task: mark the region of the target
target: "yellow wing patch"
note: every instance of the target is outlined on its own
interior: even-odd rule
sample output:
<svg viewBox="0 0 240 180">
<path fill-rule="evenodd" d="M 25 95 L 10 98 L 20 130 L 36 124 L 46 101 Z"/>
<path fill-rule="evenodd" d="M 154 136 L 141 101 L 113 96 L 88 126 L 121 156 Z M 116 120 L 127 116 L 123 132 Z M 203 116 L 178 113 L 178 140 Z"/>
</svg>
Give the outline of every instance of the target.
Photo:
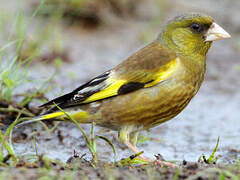
<svg viewBox="0 0 240 180">
<path fill-rule="evenodd" d="M 111 84 L 108 87 L 102 90 L 101 91 L 94 94 L 85 100 L 83 103 L 87 103 L 99 100 L 113 96 L 114 96 L 118 94 L 118 90 L 121 86 L 127 82 L 126 80 L 119 80 L 111 78 L 110 78 L 108 79 L 107 80 L 107 84 Z"/>
<path fill-rule="evenodd" d="M 92 95 L 84 101 L 83 102 L 83 103 L 87 103 L 99 100 L 110 97 L 118 95 L 118 91 L 121 86 L 129 82 L 130 81 L 124 80 L 117 79 L 111 78 L 110 78 L 106 80 L 106 83 L 110 85 L 109 86 L 102 90 Z M 145 85 L 144 88 L 152 87 L 153 86 L 159 83 L 164 80 L 168 79 L 178 68 L 180 63 L 180 59 L 178 58 L 176 58 L 176 59 L 167 64 L 159 69 L 159 72 L 156 73 L 146 79 L 146 82 L 153 80 L 152 82 Z M 137 76 L 131 80 L 131 82 L 142 82 L 143 79 Z"/>
<path fill-rule="evenodd" d="M 79 121 L 81 121 L 85 119 L 87 119 L 88 115 L 87 112 L 83 111 L 78 111 L 80 112 L 76 111 L 77 112 L 72 111 L 74 112 L 65 112 L 67 113 L 73 118 Z M 66 117 L 64 112 L 56 112 L 52 113 L 45 115 L 40 118 L 40 120 L 44 120 L 57 118 L 60 119 L 63 117 L 63 118 Z"/>
<path fill-rule="evenodd" d="M 84 119 L 87 119 L 88 117 L 88 113 L 84 111 L 80 111 L 78 112 L 70 113 L 70 116 L 76 120 L 82 123 L 84 123 Z"/>
<path fill-rule="evenodd" d="M 180 59 L 178 58 L 176 58 L 176 59 L 172 61 L 166 65 L 161 68 L 158 73 L 156 73 L 154 80 L 150 83 L 149 83 L 144 86 L 145 88 L 153 86 L 164 80 L 168 79 L 178 68 L 180 63 Z"/>
<path fill-rule="evenodd" d="M 52 113 L 42 116 L 41 119 L 42 120 L 50 119 L 58 117 L 64 115 L 64 112 L 55 112 L 53 113 Z"/>
</svg>

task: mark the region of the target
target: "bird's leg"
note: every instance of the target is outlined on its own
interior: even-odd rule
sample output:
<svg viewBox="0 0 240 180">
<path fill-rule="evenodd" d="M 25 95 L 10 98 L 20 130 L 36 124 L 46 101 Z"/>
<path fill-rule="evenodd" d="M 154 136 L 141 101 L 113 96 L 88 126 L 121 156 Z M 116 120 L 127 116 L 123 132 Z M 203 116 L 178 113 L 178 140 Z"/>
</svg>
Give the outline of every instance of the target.
<svg viewBox="0 0 240 180">
<path fill-rule="evenodd" d="M 132 132 L 131 131 L 129 140 L 132 145 L 136 146 L 138 139 L 139 132 L 135 131 L 136 132 Z"/>
<path fill-rule="evenodd" d="M 120 142 L 124 143 L 128 148 L 129 149 L 135 153 L 133 154 L 137 154 L 141 152 L 137 149 L 136 145 L 138 136 L 138 132 L 131 132 L 132 128 L 131 130 L 130 126 L 126 126 L 126 127 L 121 128 L 119 132 L 118 133 L 118 137 Z M 137 157 L 142 159 L 145 158 L 141 155 Z M 129 133 L 130 132 L 132 133 Z"/>
<path fill-rule="evenodd" d="M 125 144 L 128 148 L 136 154 L 140 153 L 136 146 L 138 134 L 138 132 L 133 132 L 129 133 L 127 130 L 128 129 L 123 129 L 119 131 L 119 140 Z M 157 165 L 161 166 L 165 166 L 173 168 L 175 168 L 178 166 L 172 163 L 167 162 L 159 160 L 154 160 L 149 158 L 142 155 L 141 155 L 137 157 L 143 160 L 148 162 L 152 162 L 156 164 Z M 129 135 L 130 133 L 130 138 L 129 139 Z"/>
<path fill-rule="evenodd" d="M 130 135 L 129 141 L 126 142 L 125 145 L 136 154 L 140 152 L 137 148 L 136 145 L 137 144 L 138 136 L 139 132 L 135 131 L 136 132 L 131 132 Z M 138 156 L 138 157 L 145 161 L 151 161 L 151 159 L 146 157 L 142 155 Z"/>
<path fill-rule="evenodd" d="M 165 166 L 173 168 L 175 168 L 178 166 L 176 165 L 175 164 L 164 161 L 158 160 L 159 159 L 155 160 L 154 160 L 150 158 L 146 157 L 142 155 L 141 155 L 137 157 L 141 159 L 144 161 L 148 162 L 152 163 L 150 162 L 154 163 L 159 166 Z M 134 145 L 128 141 L 129 142 L 125 142 L 125 145 L 136 154 L 138 154 L 140 152 L 135 145 Z"/>
</svg>

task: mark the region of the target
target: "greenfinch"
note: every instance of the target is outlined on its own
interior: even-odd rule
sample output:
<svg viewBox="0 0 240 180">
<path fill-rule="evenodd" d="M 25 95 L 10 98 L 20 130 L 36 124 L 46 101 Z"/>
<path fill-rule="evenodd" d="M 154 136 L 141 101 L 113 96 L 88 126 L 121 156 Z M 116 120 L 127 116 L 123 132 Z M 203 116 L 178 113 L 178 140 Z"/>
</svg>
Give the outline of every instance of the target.
<svg viewBox="0 0 240 180">
<path fill-rule="evenodd" d="M 91 123 L 118 131 L 119 141 L 123 143 L 135 153 L 140 153 L 136 147 L 137 138 L 139 131 L 147 130 L 173 118 L 183 110 L 198 91 L 202 83 L 206 69 L 206 55 L 213 41 L 231 37 L 229 34 L 214 21 L 212 17 L 206 15 L 194 13 L 189 13 L 174 18 L 165 25 L 156 40 L 155 40 L 132 55 L 112 69 L 96 77 L 69 93 L 43 104 L 42 107 L 52 106 L 46 113 L 37 118 L 23 123 L 27 123 L 42 120 L 49 120 L 53 119 L 69 121 L 68 117 L 58 108 L 60 107 L 73 118 L 80 123 Z M 171 166 L 169 163 L 157 160 L 158 164 Z M 145 160 L 150 160 L 143 156 L 140 157 Z"/>
</svg>

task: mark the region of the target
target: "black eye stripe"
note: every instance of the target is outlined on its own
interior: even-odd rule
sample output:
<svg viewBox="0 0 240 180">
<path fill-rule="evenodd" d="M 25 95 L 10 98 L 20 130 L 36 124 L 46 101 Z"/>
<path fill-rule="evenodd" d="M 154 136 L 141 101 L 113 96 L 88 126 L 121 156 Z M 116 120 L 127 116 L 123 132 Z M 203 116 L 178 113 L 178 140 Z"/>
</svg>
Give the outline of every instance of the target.
<svg viewBox="0 0 240 180">
<path fill-rule="evenodd" d="M 192 26 L 190 26 L 193 31 L 200 33 L 204 30 L 203 26 L 202 26 L 198 23 L 195 22 L 190 25 Z"/>
</svg>

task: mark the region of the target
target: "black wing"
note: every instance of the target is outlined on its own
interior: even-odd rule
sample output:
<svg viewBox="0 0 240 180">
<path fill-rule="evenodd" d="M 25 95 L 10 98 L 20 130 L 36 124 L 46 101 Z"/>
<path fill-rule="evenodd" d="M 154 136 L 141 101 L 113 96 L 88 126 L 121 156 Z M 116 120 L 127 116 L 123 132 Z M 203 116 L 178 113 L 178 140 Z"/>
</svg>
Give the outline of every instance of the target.
<svg viewBox="0 0 240 180">
<path fill-rule="evenodd" d="M 108 78 L 111 71 L 107 71 L 102 74 L 98 76 L 86 83 L 77 88 L 71 92 L 69 93 L 54 99 L 40 106 L 40 107 L 44 107 L 55 104 L 62 108 L 69 106 L 70 106 L 81 103 L 82 102 L 88 98 L 90 96 L 106 87 L 106 84 L 103 82 Z"/>
</svg>

